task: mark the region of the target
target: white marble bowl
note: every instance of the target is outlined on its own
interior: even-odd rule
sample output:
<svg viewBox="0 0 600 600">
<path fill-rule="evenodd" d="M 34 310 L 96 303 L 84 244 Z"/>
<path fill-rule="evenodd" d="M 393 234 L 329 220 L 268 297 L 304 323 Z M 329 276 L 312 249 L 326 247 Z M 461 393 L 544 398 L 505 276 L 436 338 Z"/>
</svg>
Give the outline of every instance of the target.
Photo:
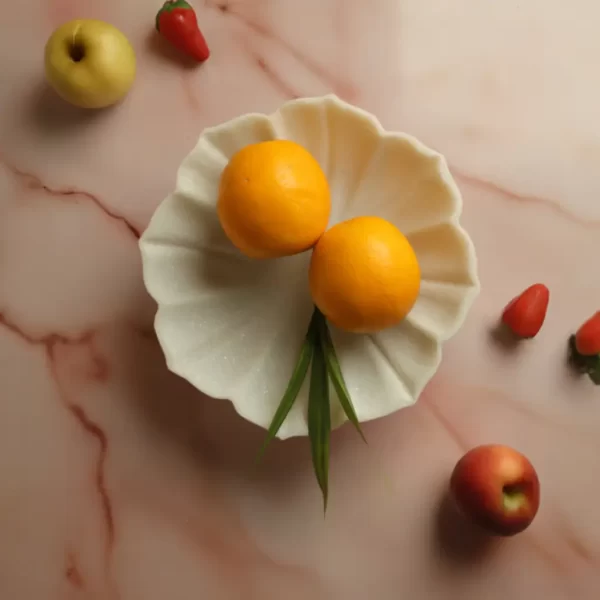
<svg viewBox="0 0 600 600">
<path fill-rule="evenodd" d="M 333 341 L 360 422 L 382 417 L 414 403 L 440 364 L 442 343 L 459 329 L 479 289 L 474 248 L 458 221 L 463 203 L 443 157 L 408 135 L 384 131 L 374 116 L 330 96 L 288 102 L 272 115 L 250 114 L 206 130 L 179 169 L 175 191 L 159 206 L 140 242 L 145 284 L 158 305 L 155 328 L 169 368 L 211 397 L 230 400 L 241 416 L 266 429 L 279 403 L 297 359 L 313 308 L 308 287 L 309 252 L 287 258 L 261 261 L 246 258 L 235 249 L 221 229 L 215 210 L 220 175 L 230 156 L 250 143 L 280 138 L 291 139 L 306 147 L 319 161 L 329 180 L 332 193 L 331 224 L 359 215 L 378 215 L 392 222 L 408 237 L 418 256 L 423 278 L 420 296 L 409 316 L 399 325 L 372 336 L 351 334 L 332 328 Z M 307 435 L 308 378 L 277 437 Z M 332 393 L 332 427 L 338 427 L 346 418 Z"/>
</svg>

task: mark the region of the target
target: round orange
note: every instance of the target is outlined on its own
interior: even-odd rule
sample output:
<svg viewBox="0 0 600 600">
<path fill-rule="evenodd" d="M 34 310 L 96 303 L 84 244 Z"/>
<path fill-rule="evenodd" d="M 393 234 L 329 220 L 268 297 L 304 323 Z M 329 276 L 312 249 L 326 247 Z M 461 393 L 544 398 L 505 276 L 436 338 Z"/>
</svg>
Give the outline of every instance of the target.
<svg viewBox="0 0 600 600">
<path fill-rule="evenodd" d="M 419 294 L 421 277 L 417 257 L 407 238 L 390 222 L 378 217 L 366 216 L 351 219 L 336 225 L 324 233 L 313 250 L 309 273 L 310 290 L 315 304 L 332 324 L 344 330 L 359 333 L 370 333 L 398 324 L 410 312 Z"/>
<path fill-rule="evenodd" d="M 250 145 L 243 148 L 232 157 L 222 173 L 217 208 L 219 218 L 226 235 L 241 252 L 252 258 L 273 258 L 291 255 L 307 250 L 313 246 L 326 229 L 331 209 L 330 191 L 326 177 L 315 158 L 304 148 L 295 142 L 284 140 L 275 140 Z"/>
</svg>

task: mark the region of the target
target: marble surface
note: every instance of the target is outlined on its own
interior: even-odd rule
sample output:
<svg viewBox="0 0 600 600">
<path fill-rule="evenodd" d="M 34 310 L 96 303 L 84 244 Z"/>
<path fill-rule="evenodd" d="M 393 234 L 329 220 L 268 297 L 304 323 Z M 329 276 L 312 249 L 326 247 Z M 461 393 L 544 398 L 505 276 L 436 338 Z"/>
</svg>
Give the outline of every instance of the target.
<svg viewBox="0 0 600 600">
<path fill-rule="evenodd" d="M 198 15 L 212 52 L 211 60 L 198 70 L 185 67 L 154 37 L 155 5 L 144 0 L 24 0 L 4 7 L 0 29 L 0 362 L 0 596 L 3 600 L 140 599 L 391 599 L 498 600 L 506 598 L 597 599 L 600 595 L 599 442 L 600 393 L 588 380 L 575 378 L 565 366 L 566 336 L 600 306 L 600 287 L 594 258 L 600 250 L 600 138 L 597 29 L 600 7 L 592 0 L 565 3 L 559 0 L 379 0 L 369 3 L 358 0 L 250 0 L 197 2 Z M 305 439 L 275 444 L 259 472 L 250 467 L 263 432 L 239 419 L 227 403 L 207 399 L 168 372 L 152 331 L 154 308 L 143 287 L 137 241 L 154 209 L 174 185 L 175 169 L 204 128 L 248 111 L 270 112 L 287 98 L 331 92 L 376 114 L 386 128 L 404 129 L 445 154 L 464 195 L 464 222 L 478 250 L 482 291 L 462 331 L 447 345 L 441 369 L 416 406 L 366 426 L 367 449 L 348 426 L 333 435 L 330 508 L 325 521 Z M 450 471 L 464 449 L 483 442 L 508 443 L 527 454 L 539 471 L 543 501 L 536 523 L 523 535 L 490 546 L 440 507 Z M 131 38 L 139 57 L 139 79 L 127 101 L 115 110 L 90 114 L 64 106 L 44 85 L 42 59 L 44 42 L 56 25 L 75 17 L 98 17 L 119 26 Z M 551 287 L 550 313 L 540 338 L 509 350 L 490 333 L 508 298 L 537 280 Z"/>
</svg>

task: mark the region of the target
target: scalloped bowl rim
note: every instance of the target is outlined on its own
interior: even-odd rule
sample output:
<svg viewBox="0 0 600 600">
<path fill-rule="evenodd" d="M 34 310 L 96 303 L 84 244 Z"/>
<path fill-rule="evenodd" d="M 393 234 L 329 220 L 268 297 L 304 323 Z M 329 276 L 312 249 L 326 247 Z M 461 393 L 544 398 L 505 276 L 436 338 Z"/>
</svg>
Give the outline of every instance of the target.
<svg viewBox="0 0 600 600">
<path fill-rule="evenodd" d="M 459 222 L 462 212 L 463 202 L 461 193 L 451 173 L 444 155 L 434 150 L 412 135 L 404 132 L 385 130 L 375 115 L 363 109 L 343 101 L 334 94 L 328 94 L 323 96 L 300 98 L 286 102 L 282 106 L 294 103 L 318 105 L 329 102 L 334 104 L 373 126 L 379 138 L 391 138 L 405 141 L 410 144 L 416 153 L 428 159 L 435 159 L 439 176 L 449 188 L 454 204 L 454 213 L 443 221 L 457 230 L 468 250 L 467 255 L 468 269 L 473 285 L 465 291 L 460 307 L 452 327 L 447 329 L 443 337 L 437 335 L 433 336 L 436 342 L 437 361 L 422 378 L 423 382 L 414 399 L 415 404 L 422 391 L 438 370 L 441 360 L 442 345 L 459 331 L 480 291 L 480 281 L 478 275 L 478 263 L 474 245 L 469 235 Z M 212 387 L 212 382 L 206 382 L 202 389 L 192 383 L 187 374 L 187 369 L 182 369 L 170 350 L 170 345 L 162 332 L 163 307 L 151 292 L 147 279 L 146 261 L 142 260 L 143 281 L 148 292 L 158 305 L 154 320 L 154 328 L 169 370 L 187 381 L 203 394 L 213 399 L 229 401 L 241 417 L 263 428 L 245 409 L 249 404 L 242 398 L 224 396 L 218 389 Z M 173 196 L 179 193 L 181 172 L 201 141 L 203 137 L 219 130 L 235 129 L 239 124 L 266 117 L 270 119 L 275 118 L 279 113 L 280 108 L 270 113 L 251 112 L 241 115 L 202 130 L 195 145 L 184 157 L 177 170 L 175 189 L 158 205 L 146 229 L 140 238 L 139 245 L 143 259 L 146 233 L 150 231 L 152 223 L 159 207 Z M 400 407 L 383 414 L 360 420 L 362 422 L 387 416 L 402 409 Z M 307 436 L 307 433 L 293 433 L 280 438 Z M 348 420 L 344 420 L 333 428 L 338 428 Z"/>
</svg>

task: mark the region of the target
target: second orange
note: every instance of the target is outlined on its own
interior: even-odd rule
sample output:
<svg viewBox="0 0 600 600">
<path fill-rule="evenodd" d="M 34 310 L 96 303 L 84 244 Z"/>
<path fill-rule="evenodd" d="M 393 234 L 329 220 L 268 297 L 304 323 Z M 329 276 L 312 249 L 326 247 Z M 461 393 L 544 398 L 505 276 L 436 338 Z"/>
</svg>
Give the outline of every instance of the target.
<svg viewBox="0 0 600 600">
<path fill-rule="evenodd" d="M 371 333 L 396 325 L 405 318 L 415 304 L 420 291 L 421 275 L 417 257 L 407 238 L 391 223 L 379 217 L 363 216 L 342 222 L 329 229 L 320 239 L 313 251 L 309 274 L 310 289 L 315 304 L 332 324 L 347 331 L 358 333 Z"/>
</svg>

